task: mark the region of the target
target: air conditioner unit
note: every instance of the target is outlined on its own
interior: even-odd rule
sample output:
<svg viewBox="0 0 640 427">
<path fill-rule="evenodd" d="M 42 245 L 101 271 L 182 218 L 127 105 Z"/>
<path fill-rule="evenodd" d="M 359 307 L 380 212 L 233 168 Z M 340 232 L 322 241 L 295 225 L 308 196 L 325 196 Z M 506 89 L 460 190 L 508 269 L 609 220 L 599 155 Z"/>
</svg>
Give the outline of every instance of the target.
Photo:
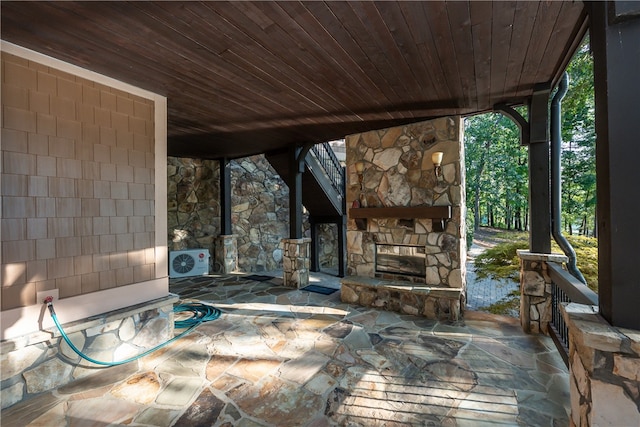
<svg viewBox="0 0 640 427">
<path fill-rule="evenodd" d="M 169 254 L 169 277 L 174 278 L 195 276 L 209 274 L 209 257 L 210 257 L 208 249 L 192 249 L 194 250 L 171 251 Z"/>
</svg>

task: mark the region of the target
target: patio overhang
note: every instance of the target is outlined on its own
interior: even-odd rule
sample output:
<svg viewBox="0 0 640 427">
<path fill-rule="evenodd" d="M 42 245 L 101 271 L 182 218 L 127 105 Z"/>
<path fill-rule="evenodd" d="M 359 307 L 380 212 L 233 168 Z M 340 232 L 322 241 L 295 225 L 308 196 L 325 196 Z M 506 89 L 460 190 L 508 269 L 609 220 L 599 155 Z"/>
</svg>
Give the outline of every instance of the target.
<svg viewBox="0 0 640 427">
<path fill-rule="evenodd" d="M 168 97 L 168 155 L 204 158 L 232 158 L 281 149 L 297 144 L 322 142 L 357 133 L 448 115 L 463 115 L 493 110 L 495 104 L 514 105 L 526 103 L 537 83 L 555 84 L 587 30 L 587 16 L 582 2 L 359 2 L 2 2 L 2 39 Z"/>
</svg>

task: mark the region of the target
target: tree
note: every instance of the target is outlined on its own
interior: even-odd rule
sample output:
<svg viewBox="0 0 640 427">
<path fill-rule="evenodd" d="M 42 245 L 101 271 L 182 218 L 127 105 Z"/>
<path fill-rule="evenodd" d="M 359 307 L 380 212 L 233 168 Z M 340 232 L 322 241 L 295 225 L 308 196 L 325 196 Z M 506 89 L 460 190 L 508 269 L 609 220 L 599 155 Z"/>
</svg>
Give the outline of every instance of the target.
<svg viewBox="0 0 640 427">
<path fill-rule="evenodd" d="M 520 146 L 518 127 L 509 119 L 501 114 L 492 113 L 468 117 L 465 122 L 465 141 L 467 184 L 467 200 L 473 200 L 473 204 L 469 207 L 473 213 L 473 226 L 475 230 L 482 225 L 522 230 L 526 221 L 525 217 L 528 210 L 527 191 L 526 149 Z"/>
<path fill-rule="evenodd" d="M 593 79 L 593 63 L 589 48 L 588 39 L 584 41 L 567 68 L 569 76 L 569 88 L 562 105 L 562 137 L 563 141 L 562 162 L 562 212 L 565 229 L 568 234 L 573 234 L 575 227 L 581 235 L 595 235 L 596 187 L 595 154 L 595 109 Z"/>
</svg>

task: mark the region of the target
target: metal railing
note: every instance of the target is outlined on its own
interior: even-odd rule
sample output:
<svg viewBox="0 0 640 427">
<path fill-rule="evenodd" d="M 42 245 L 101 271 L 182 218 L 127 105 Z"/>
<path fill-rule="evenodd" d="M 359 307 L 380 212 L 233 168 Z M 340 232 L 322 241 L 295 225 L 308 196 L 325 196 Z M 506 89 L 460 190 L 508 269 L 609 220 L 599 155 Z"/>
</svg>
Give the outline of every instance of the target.
<svg viewBox="0 0 640 427">
<path fill-rule="evenodd" d="M 321 144 L 316 144 L 312 147 L 311 151 L 321 165 L 335 190 L 344 198 L 344 192 L 345 172 L 343 168 L 332 149 L 330 144 L 325 142 Z"/>
<path fill-rule="evenodd" d="M 561 303 L 572 302 L 589 305 L 598 305 L 598 295 L 565 270 L 559 264 L 547 263 L 548 271 L 552 281 L 552 290 L 550 334 L 556 345 L 564 361 L 568 366 L 568 357 L 569 337 L 568 328 L 560 310 Z"/>
</svg>

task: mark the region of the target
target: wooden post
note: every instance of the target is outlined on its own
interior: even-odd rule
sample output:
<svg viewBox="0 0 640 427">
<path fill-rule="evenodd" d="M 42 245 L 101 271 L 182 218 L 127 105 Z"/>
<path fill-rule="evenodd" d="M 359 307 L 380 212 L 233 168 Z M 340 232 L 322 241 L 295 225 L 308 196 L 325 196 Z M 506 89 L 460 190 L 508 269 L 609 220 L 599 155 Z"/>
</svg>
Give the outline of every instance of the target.
<svg viewBox="0 0 640 427">
<path fill-rule="evenodd" d="M 613 326 L 640 330 L 640 316 L 637 311 L 640 306 L 640 282 L 638 275 L 640 229 L 638 225 L 640 169 L 636 164 L 640 156 L 637 127 L 640 122 L 640 109 L 637 104 L 640 97 L 640 82 L 638 78 L 640 67 L 640 3 L 619 1 L 589 3 L 591 46 L 593 50 L 596 111 L 596 135 L 597 204 L 599 268 L 598 276 L 600 313 Z"/>
<path fill-rule="evenodd" d="M 232 235 L 231 214 L 231 179 L 229 161 L 226 157 L 219 161 L 220 165 L 220 179 L 219 183 L 220 189 L 221 228 L 220 235 Z"/>
<path fill-rule="evenodd" d="M 529 153 L 529 200 L 530 222 L 530 251 L 536 253 L 551 253 L 551 233 L 550 216 L 551 212 L 550 193 L 549 111 L 548 107 L 550 90 L 547 84 L 536 85 L 529 109 L 529 124 L 530 130 Z"/>
</svg>

